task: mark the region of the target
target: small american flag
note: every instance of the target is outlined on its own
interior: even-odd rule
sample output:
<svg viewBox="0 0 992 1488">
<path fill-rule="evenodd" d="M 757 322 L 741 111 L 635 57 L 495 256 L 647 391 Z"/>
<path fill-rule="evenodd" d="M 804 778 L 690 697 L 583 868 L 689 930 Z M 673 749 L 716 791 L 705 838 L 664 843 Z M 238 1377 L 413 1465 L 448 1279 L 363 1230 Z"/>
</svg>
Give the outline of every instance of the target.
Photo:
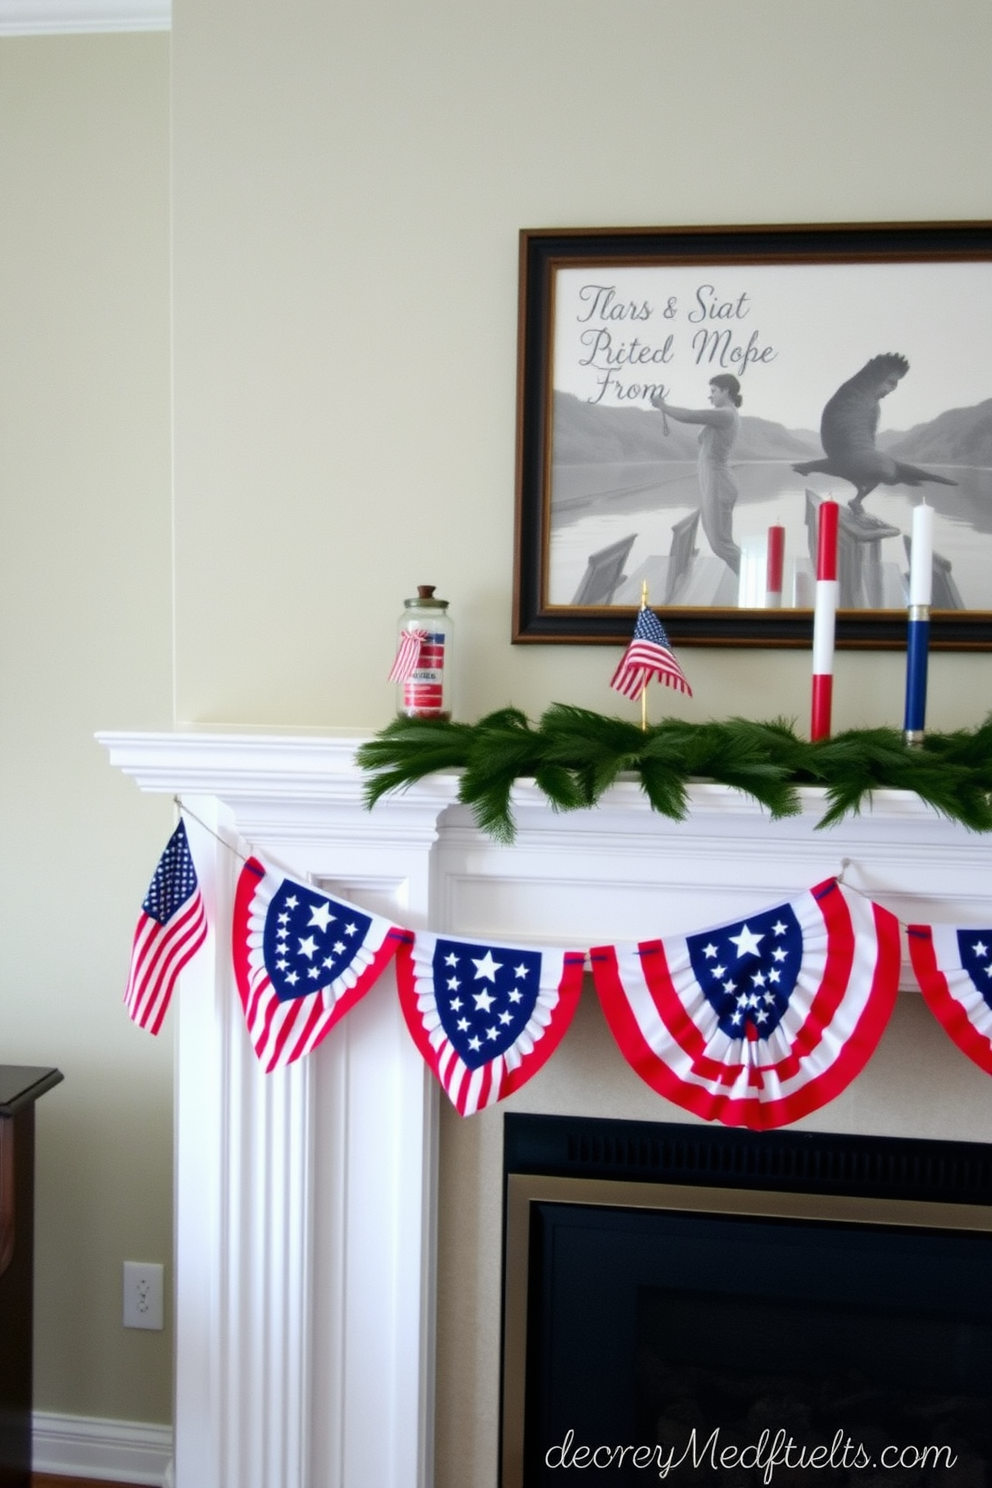
<svg viewBox="0 0 992 1488">
<path fill-rule="evenodd" d="M 665 631 L 653 610 L 645 606 L 639 612 L 633 636 L 611 680 L 610 686 L 632 700 L 637 699 L 652 676 L 661 682 L 691 696 L 691 688 L 671 648 Z"/>
<path fill-rule="evenodd" d="M 128 979 L 123 1000 L 134 1023 L 154 1034 L 159 1032 L 178 976 L 203 943 L 207 933 L 207 920 L 184 825 L 181 820 L 164 851 L 151 881 L 134 935 Z"/>
<path fill-rule="evenodd" d="M 388 680 L 395 682 L 407 681 L 413 674 L 421 660 L 421 654 L 424 644 L 428 639 L 428 633 L 421 629 L 407 629 L 401 632 L 396 654 Z"/>
</svg>

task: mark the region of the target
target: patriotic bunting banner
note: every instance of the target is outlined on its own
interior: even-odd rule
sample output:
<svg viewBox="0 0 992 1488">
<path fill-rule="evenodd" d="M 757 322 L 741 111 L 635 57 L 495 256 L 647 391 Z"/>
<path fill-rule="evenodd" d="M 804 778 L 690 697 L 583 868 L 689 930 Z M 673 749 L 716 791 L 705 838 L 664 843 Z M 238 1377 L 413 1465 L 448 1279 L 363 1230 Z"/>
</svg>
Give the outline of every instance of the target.
<svg viewBox="0 0 992 1488">
<path fill-rule="evenodd" d="M 662 1096 L 702 1118 L 758 1130 L 787 1125 L 832 1100 L 861 1072 L 881 1037 L 897 996 L 901 957 L 899 920 L 887 910 L 830 878 L 790 901 L 716 927 L 633 944 L 597 947 L 589 952 L 597 990 L 611 1031 L 631 1067 Z M 395 954 L 401 1010 L 416 1045 L 460 1114 L 469 1116 L 520 1089 L 554 1053 L 576 1012 L 587 953 L 529 948 L 405 930 L 253 857 L 244 864 L 237 887 L 232 928 L 233 968 L 251 1042 L 266 1072 L 307 1055 L 370 988 Z M 160 1030 L 177 977 L 207 937 L 207 921 L 184 825 L 180 822 L 158 864 L 135 931 L 125 1001 L 131 1019 L 154 1034 Z M 977 1065 L 992 1075 L 992 929 L 916 924 L 906 928 L 912 964 L 924 998 L 953 1041 Z"/>
<path fill-rule="evenodd" d="M 203 943 L 207 934 L 207 920 L 184 824 L 181 820 L 164 851 L 151 881 L 134 934 L 124 1002 L 132 1021 L 153 1034 L 158 1034 L 179 975 Z"/>
<path fill-rule="evenodd" d="M 971 929 L 940 925 L 913 925 L 908 926 L 908 939 L 912 965 L 925 1000 L 952 1040 L 965 1054 L 987 1073 L 992 1074 L 992 928 Z"/>
<path fill-rule="evenodd" d="M 399 952 L 397 974 L 401 1003 L 406 1022 L 421 1053 L 461 1115 L 467 1116 L 502 1099 L 527 1082 L 554 1052 L 572 1019 L 580 993 L 585 961 L 584 952 L 525 949 L 418 932 Z"/>
<path fill-rule="evenodd" d="M 266 1071 L 292 1062 L 311 1051 L 373 984 L 408 934 L 382 918 L 297 881 L 253 856 L 245 863 L 237 886 L 232 930 L 234 971 L 251 1042 Z"/>
<path fill-rule="evenodd" d="M 900 965 L 899 925 L 894 915 L 831 879 L 788 903 L 709 930 L 621 947 L 600 947 L 590 951 L 597 989 L 608 1021 L 621 1050 L 635 1071 L 663 1096 L 700 1117 L 760 1130 L 788 1124 L 835 1098 L 863 1068 L 877 1044 L 896 999 Z"/>
</svg>

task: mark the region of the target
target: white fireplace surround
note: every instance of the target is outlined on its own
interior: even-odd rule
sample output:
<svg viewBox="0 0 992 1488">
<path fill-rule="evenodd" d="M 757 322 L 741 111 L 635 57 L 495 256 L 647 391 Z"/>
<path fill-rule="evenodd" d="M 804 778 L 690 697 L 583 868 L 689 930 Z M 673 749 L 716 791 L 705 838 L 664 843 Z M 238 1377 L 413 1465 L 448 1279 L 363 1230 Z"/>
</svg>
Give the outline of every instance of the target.
<svg viewBox="0 0 992 1488">
<path fill-rule="evenodd" d="M 178 794 L 198 819 L 186 821 L 213 928 L 207 944 L 183 976 L 177 999 L 175 1316 L 176 1323 L 175 1476 L 176 1488 L 432 1488 L 437 1091 L 403 1025 L 389 971 L 310 1058 L 285 1071 L 263 1076 L 247 1040 L 230 966 L 229 928 L 239 857 L 248 846 L 403 925 L 576 947 L 703 926 L 771 904 L 839 871 L 903 919 L 990 923 L 989 842 L 939 818 L 910 793 L 879 792 L 870 811 L 823 832 L 815 829 L 826 805 L 822 791 L 804 791 L 801 815 L 775 823 L 751 800 L 717 784 L 693 785 L 689 820 L 677 824 L 653 814 L 635 783 L 621 783 L 595 811 L 555 815 L 526 782 L 513 795 L 520 833 L 512 849 L 490 843 L 457 803 L 457 777 L 438 775 L 366 811 L 354 735 L 281 736 L 246 733 L 105 733 L 98 736 L 117 766 L 147 791 Z"/>
</svg>

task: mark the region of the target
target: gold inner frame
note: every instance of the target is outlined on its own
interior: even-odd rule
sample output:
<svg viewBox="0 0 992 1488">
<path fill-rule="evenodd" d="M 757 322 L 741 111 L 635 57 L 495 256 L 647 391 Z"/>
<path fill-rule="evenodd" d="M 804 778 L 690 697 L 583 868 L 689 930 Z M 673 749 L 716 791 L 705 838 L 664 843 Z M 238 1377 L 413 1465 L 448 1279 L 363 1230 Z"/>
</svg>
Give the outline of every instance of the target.
<svg viewBox="0 0 992 1488">
<path fill-rule="evenodd" d="M 852 1223 L 992 1233 L 992 1206 L 798 1192 L 773 1192 L 751 1189 L 696 1187 L 657 1183 L 510 1174 L 507 1180 L 503 1339 L 501 1488 L 524 1488 L 524 1418 L 525 1406 L 530 1207 L 535 1202 L 665 1210 L 698 1213 Z"/>
</svg>

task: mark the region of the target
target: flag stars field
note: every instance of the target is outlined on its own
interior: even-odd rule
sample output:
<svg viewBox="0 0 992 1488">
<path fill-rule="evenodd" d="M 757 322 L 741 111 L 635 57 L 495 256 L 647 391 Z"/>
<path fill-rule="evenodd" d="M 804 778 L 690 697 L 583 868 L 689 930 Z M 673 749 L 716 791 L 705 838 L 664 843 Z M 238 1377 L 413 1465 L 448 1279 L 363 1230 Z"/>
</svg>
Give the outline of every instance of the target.
<svg viewBox="0 0 992 1488">
<path fill-rule="evenodd" d="M 990 932 L 970 930 L 958 932 L 961 966 L 968 974 L 974 987 L 980 994 L 990 1008 L 992 1008 L 992 955 L 990 955 Z"/>
<path fill-rule="evenodd" d="M 364 923 L 357 917 L 352 917 L 352 906 L 346 908 L 318 893 L 286 893 L 285 887 L 276 894 L 266 920 L 264 954 L 276 994 L 290 997 L 312 992 L 333 982 L 351 962 L 356 944 L 355 937 L 366 934 L 371 918 Z M 350 917 L 342 924 L 345 913 Z"/>
<path fill-rule="evenodd" d="M 799 950 L 795 931 L 777 910 L 726 927 L 721 933 L 705 932 L 686 941 L 698 981 L 718 1015 L 724 1032 L 736 1038 L 766 1036 L 776 1027 L 787 1005 L 799 966 Z"/>
<path fill-rule="evenodd" d="M 439 940 L 435 949 L 434 960 L 436 984 L 445 991 L 438 999 L 438 1010 L 447 1033 L 462 1059 L 471 1065 L 481 1059 L 489 1059 L 508 1048 L 522 1033 L 533 1010 L 536 993 L 528 991 L 527 982 L 538 980 L 540 958 L 535 952 L 533 966 L 528 959 L 498 960 L 492 947 Z M 463 997 L 467 982 L 469 989 Z"/>
</svg>

